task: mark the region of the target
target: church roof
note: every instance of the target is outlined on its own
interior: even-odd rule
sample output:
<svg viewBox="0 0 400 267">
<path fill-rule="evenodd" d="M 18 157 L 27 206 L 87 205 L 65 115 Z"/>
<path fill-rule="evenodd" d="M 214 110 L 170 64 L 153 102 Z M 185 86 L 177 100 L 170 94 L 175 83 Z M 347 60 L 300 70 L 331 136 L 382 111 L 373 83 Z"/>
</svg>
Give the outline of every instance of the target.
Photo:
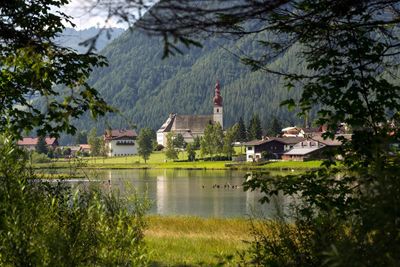
<svg viewBox="0 0 400 267">
<path fill-rule="evenodd" d="M 213 115 L 176 115 L 175 118 L 174 122 L 172 126 L 172 130 L 176 131 L 181 130 L 189 130 L 192 132 L 204 132 L 206 126 L 213 123 Z"/>
<path fill-rule="evenodd" d="M 177 132 L 184 132 L 199 133 L 203 133 L 205 129 L 208 125 L 213 123 L 213 115 L 182 115 L 172 114 L 165 122 L 157 132 L 168 132 L 172 131 Z"/>
</svg>

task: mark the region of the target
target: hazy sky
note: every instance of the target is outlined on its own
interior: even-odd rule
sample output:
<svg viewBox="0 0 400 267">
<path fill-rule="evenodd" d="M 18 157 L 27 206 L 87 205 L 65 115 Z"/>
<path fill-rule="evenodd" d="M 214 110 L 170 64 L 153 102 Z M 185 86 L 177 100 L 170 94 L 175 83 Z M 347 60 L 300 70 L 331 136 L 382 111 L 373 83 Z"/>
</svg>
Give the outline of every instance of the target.
<svg viewBox="0 0 400 267">
<path fill-rule="evenodd" d="M 98 9 L 99 8 L 94 8 L 96 0 L 71 0 L 70 4 L 62 8 L 62 11 L 74 18 L 72 21 L 76 24 L 76 29 L 83 29 L 92 27 L 97 26 L 101 27 L 105 25 L 107 14 L 106 12 Z M 127 25 L 123 23 L 117 23 L 117 19 L 113 19 L 110 21 L 108 21 L 107 26 L 110 27 L 114 27 L 127 28 Z"/>
</svg>

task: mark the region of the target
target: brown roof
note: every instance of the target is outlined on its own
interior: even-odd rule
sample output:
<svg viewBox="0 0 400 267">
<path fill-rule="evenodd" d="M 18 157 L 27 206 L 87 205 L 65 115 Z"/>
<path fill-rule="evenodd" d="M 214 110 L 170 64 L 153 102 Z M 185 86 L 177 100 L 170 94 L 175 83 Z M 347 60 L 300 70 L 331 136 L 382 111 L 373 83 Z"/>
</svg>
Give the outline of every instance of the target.
<svg viewBox="0 0 400 267">
<path fill-rule="evenodd" d="M 271 140 L 254 140 L 244 143 L 244 145 L 253 146 L 255 146 L 263 144 L 268 142 Z"/>
<path fill-rule="evenodd" d="M 333 138 L 335 139 L 329 139 L 331 138 L 325 139 L 321 136 L 315 136 L 311 138 L 313 140 L 324 144 L 328 146 L 338 146 L 342 145 L 342 142 L 336 138 L 340 136 L 338 135 Z M 339 135 L 349 140 L 351 139 L 351 135 Z"/>
<path fill-rule="evenodd" d="M 89 149 L 90 151 L 90 145 L 88 144 L 81 144 L 78 146 L 82 149 Z"/>
<path fill-rule="evenodd" d="M 208 125 L 213 123 L 213 115 L 176 115 L 173 122 L 172 129 L 173 131 L 182 130 L 189 130 L 192 132 L 204 132 L 204 131 L 207 126 Z"/>
<path fill-rule="evenodd" d="M 320 133 L 322 131 L 321 127 L 317 127 L 319 128 L 303 128 L 301 129 L 305 132 L 303 133 Z"/>
<path fill-rule="evenodd" d="M 267 140 L 270 141 L 276 141 L 285 144 L 296 144 L 305 140 L 305 138 L 301 137 L 280 137 L 282 138 L 277 137 L 273 137 Z"/>
<path fill-rule="evenodd" d="M 30 137 L 26 137 L 21 140 L 20 140 L 16 143 L 21 146 L 28 146 L 37 145 L 39 138 L 37 137 L 34 138 Z M 45 140 L 46 144 L 49 145 L 53 145 L 57 140 L 56 138 L 46 137 Z"/>
<path fill-rule="evenodd" d="M 109 132 L 107 129 L 105 133 L 105 138 L 106 140 L 110 140 L 119 139 L 125 137 L 132 138 L 136 138 L 137 136 L 137 134 L 135 130 L 134 130 L 114 129 Z"/>
</svg>

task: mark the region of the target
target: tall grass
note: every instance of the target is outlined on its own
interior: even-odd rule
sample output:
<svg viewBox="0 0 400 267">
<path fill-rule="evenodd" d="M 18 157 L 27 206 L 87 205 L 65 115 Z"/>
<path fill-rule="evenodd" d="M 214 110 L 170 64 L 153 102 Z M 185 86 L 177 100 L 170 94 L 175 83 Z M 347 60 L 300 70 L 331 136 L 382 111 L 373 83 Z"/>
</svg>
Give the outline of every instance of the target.
<svg viewBox="0 0 400 267">
<path fill-rule="evenodd" d="M 123 199 L 111 193 L 105 193 L 98 188 L 84 187 L 73 189 L 64 183 L 48 183 L 40 181 L 27 166 L 27 156 L 15 147 L 15 142 L 9 138 L 3 136 L 0 140 L 0 266 L 148 266 L 148 260 L 146 247 L 143 240 L 144 236 L 143 232 L 145 227 L 144 214 L 147 208 L 146 202 L 140 201 L 136 198 L 130 199 Z"/>
<path fill-rule="evenodd" d="M 238 252 L 242 252 L 249 247 L 245 241 L 250 239 L 250 225 L 246 219 L 227 219 L 205 218 L 180 216 L 174 217 L 148 216 L 147 218 L 149 227 L 146 231 L 146 235 L 145 239 L 149 249 L 150 259 L 153 266 L 214 266 L 219 264 L 223 264 L 227 266 L 236 266 L 240 259 Z"/>
</svg>

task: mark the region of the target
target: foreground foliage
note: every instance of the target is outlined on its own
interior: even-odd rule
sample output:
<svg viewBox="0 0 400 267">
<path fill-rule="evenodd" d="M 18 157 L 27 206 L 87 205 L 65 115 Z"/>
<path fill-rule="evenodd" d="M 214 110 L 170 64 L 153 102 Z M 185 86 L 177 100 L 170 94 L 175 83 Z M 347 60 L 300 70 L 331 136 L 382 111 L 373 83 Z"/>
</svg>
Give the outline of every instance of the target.
<svg viewBox="0 0 400 267">
<path fill-rule="evenodd" d="M 86 81 L 93 68 L 107 65 L 105 59 L 92 53 L 86 54 L 78 54 L 74 50 L 57 45 L 55 38 L 65 29 L 65 24 L 73 25 L 70 21 L 70 17 L 61 12 L 53 11 L 60 8 L 69 2 L 68 0 L 48 0 L 34 1 L 16 0 L 14 1 L 2 1 L 0 12 L 2 19 L 0 23 L 0 49 L 1 55 L 0 62 L 2 70 L 0 74 L 1 83 L 0 132 L 4 132 L 7 128 L 20 138 L 24 130 L 29 131 L 36 129 L 39 135 L 44 136 L 48 134 L 56 135 L 63 131 L 74 134 L 76 129 L 70 122 L 72 118 L 76 118 L 88 111 L 95 117 L 102 115 L 111 110 L 95 89 L 89 85 Z"/>
<path fill-rule="evenodd" d="M 174 54 L 180 50 L 171 40 L 179 41 L 187 46 L 198 46 L 203 33 L 223 33 L 242 37 L 256 33 L 263 50 L 259 54 L 242 57 L 242 61 L 254 69 L 276 74 L 286 78 L 286 87 L 290 90 L 299 89 L 301 96 L 283 102 L 290 108 L 299 108 L 301 116 L 308 118 L 313 109 L 317 110 L 317 124 L 328 126 L 324 137 L 333 137 L 340 123 L 346 123 L 352 130 L 352 140 L 342 138 L 343 146 L 336 153 L 342 156 L 343 162 L 339 169 L 334 162 L 328 161 L 318 170 L 304 174 L 276 179 L 264 175 L 254 176 L 246 182 L 247 189 L 260 189 L 265 195 L 264 202 L 279 192 L 297 199 L 289 211 L 283 212 L 273 234 L 256 232 L 251 263 L 264 266 L 396 266 L 400 261 L 399 195 L 400 157 L 395 148 L 400 142 L 400 88 L 396 80 L 400 53 L 399 24 L 400 2 L 395 0 L 344 1 L 330 0 L 311 0 L 289 1 L 285 0 L 235 1 L 216 1 L 202 5 L 194 1 L 173 0 L 161 2 L 157 9 L 136 25 L 150 32 L 164 37 L 165 54 Z M 286 54 L 293 51 L 302 61 L 301 68 L 291 69 L 269 64 L 273 60 L 280 59 Z"/>
<path fill-rule="evenodd" d="M 143 217 L 146 210 L 146 203 L 137 199 L 131 201 L 118 197 L 111 193 L 107 194 L 98 188 L 90 188 L 80 187 L 74 189 L 64 183 L 48 183 L 37 180 L 26 164 L 26 157 L 24 153 L 15 148 L 12 140 L 4 137 L 0 146 L 0 265 L 6 266 L 147 266 L 147 254 L 143 239 L 143 233 L 145 225 Z"/>
</svg>

